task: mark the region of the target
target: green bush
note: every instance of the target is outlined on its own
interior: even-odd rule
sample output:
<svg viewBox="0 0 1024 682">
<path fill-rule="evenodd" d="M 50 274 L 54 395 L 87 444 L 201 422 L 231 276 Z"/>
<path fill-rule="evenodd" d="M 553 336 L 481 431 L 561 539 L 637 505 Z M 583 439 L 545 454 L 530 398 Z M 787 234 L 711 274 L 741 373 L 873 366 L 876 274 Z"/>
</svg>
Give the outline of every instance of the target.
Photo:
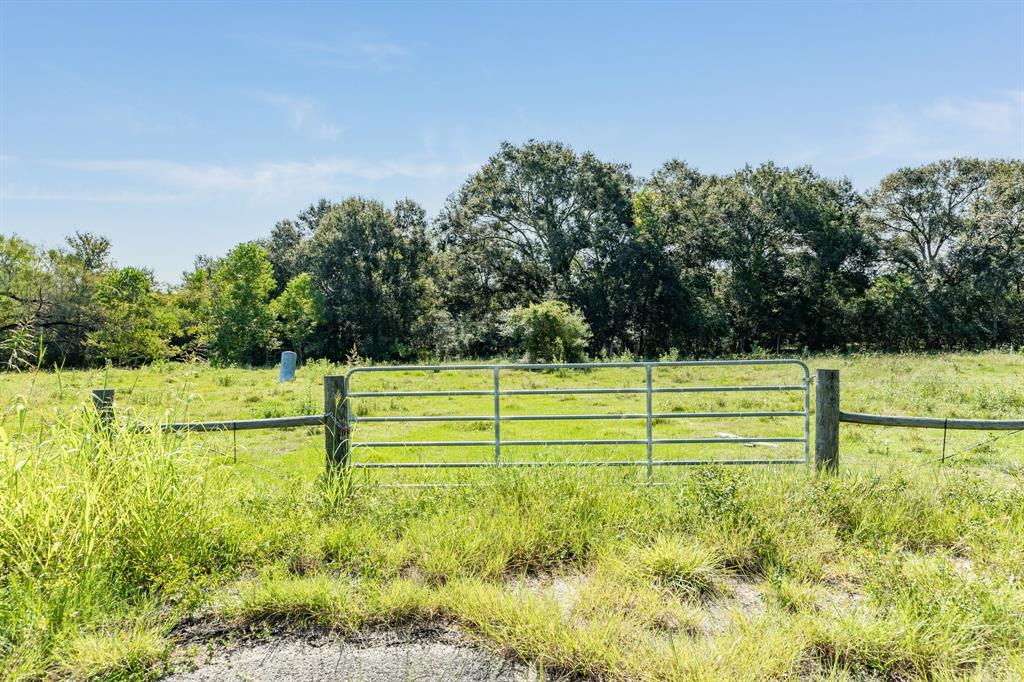
<svg viewBox="0 0 1024 682">
<path fill-rule="evenodd" d="M 312 344 L 316 326 L 322 316 L 322 303 L 319 299 L 312 277 L 307 273 L 301 273 L 289 281 L 280 295 L 271 302 L 271 311 L 277 322 L 277 330 L 279 338 L 286 345 L 286 349 L 295 351 L 301 359 L 305 359 Z"/>
<path fill-rule="evenodd" d="M 591 336 L 590 329 L 582 314 L 572 309 L 562 301 L 550 300 L 524 307 L 518 307 L 509 312 L 506 323 L 506 333 L 517 350 L 524 352 L 531 361 L 576 361 L 583 358 L 585 347 Z"/>
<path fill-rule="evenodd" d="M 100 362 L 107 360 L 118 366 L 137 366 L 168 358 L 175 353 L 168 339 L 178 331 L 179 323 L 173 312 L 156 291 L 152 273 L 138 268 L 126 267 L 109 273 L 101 280 L 95 298 L 105 317 L 104 325 L 87 336 L 87 344 L 93 359 Z"/>
</svg>

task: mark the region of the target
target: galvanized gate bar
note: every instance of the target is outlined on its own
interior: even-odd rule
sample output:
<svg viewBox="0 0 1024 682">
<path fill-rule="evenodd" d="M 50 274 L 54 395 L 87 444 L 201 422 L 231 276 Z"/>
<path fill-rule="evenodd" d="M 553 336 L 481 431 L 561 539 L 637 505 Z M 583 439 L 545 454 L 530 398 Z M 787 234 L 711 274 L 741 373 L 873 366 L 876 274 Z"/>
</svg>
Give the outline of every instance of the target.
<svg viewBox="0 0 1024 682">
<path fill-rule="evenodd" d="M 489 414 L 487 415 L 464 416 L 458 415 L 441 415 L 419 416 L 365 417 L 358 417 L 357 421 L 362 422 L 445 422 L 468 421 L 494 421 L 494 415 Z M 501 419 L 508 419 L 508 417 L 501 417 Z"/>
<path fill-rule="evenodd" d="M 352 447 L 372 447 L 376 448 L 397 447 L 429 447 L 433 446 L 452 447 L 487 447 L 494 448 L 497 441 L 493 440 L 462 440 L 440 441 L 401 441 L 353 442 Z M 501 442 L 506 445 L 511 444 L 510 440 Z"/>
<path fill-rule="evenodd" d="M 630 388 L 588 388 L 566 389 L 515 389 L 500 391 L 498 395 L 575 395 L 598 394 L 642 394 L 647 392 L 647 388 L 628 387 Z M 778 386 L 716 386 L 657 388 L 651 390 L 655 393 L 723 392 L 750 391 L 795 391 L 804 390 L 802 385 L 780 385 Z M 494 391 L 480 390 L 461 390 L 459 391 L 402 391 L 356 392 L 350 393 L 348 397 L 411 397 L 466 396 L 485 396 L 492 395 Z"/>
<path fill-rule="evenodd" d="M 731 437 L 727 438 L 682 438 L 654 439 L 653 443 L 676 444 L 726 443 L 775 443 L 804 442 L 805 438 L 795 437 Z"/>
<path fill-rule="evenodd" d="M 603 413 L 597 414 L 547 415 L 498 415 L 501 421 L 537 421 L 584 420 L 646 419 L 646 413 Z M 765 412 L 717 412 L 695 413 L 652 413 L 652 418 L 661 419 L 710 418 L 718 417 L 735 418 L 758 417 L 789 417 L 804 416 L 804 411 L 767 411 Z M 450 415 L 401 416 L 379 417 L 358 417 L 359 422 L 443 422 L 466 421 L 493 421 L 494 414 L 472 416 Z"/>
<path fill-rule="evenodd" d="M 502 391 L 501 395 L 576 395 L 601 394 L 635 394 L 646 393 L 646 388 L 570 388 L 568 389 L 514 389 Z"/>
<path fill-rule="evenodd" d="M 485 390 L 462 390 L 458 391 L 391 391 L 369 392 L 354 392 L 347 394 L 349 398 L 360 397 L 419 397 L 442 396 L 458 396 L 462 395 L 469 396 L 489 396 L 493 394 L 493 391 Z"/>
<path fill-rule="evenodd" d="M 598 394 L 642 394 L 647 392 L 647 388 L 635 387 L 626 388 L 587 388 L 565 389 L 513 389 L 500 391 L 499 395 L 505 396 L 516 395 L 575 395 Z M 803 391 L 803 385 L 752 386 L 714 386 L 654 388 L 651 392 L 658 393 L 719 392 L 757 391 Z M 401 391 L 351 392 L 348 397 L 429 397 L 452 396 L 491 396 L 494 391 L 482 390 L 460 390 L 458 391 Z"/>
<path fill-rule="evenodd" d="M 500 428 L 501 424 L 500 403 L 500 367 L 495 367 L 493 371 L 494 391 L 494 443 L 495 463 L 500 465 L 501 459 L 501 443 Z"/>
<path fill-rule="evenodd" d="M 484 468 L 494 466 L 493 462 L 481 461 L 479 462 L 409 462 L 387 463 L 356 463 L 349 465 L 356 469 L 384 469 L 388 468 L 403 469 L 446 468 Z M 504 461 L 502 467 L 595 466 L 617 467 L 622 466 L 643 466 L 647 464 L 647 460 L 587 461 L 559 460 L 561 461 Z M 800 464 L 805 462 L 801 458 L 774 459 L 749 459 L 739 458 L 714 460 L 715 464 L 741 465 L 746 464 L 756 465 L 775 464 Z M 709 460 L 653 460 L 653 466 L 690 466 L 707 465 Z"/>
<path fill-rule="evenodd" d="M 758 392 L 767 391 L 797 391 L 804 390 L 804 387 L 800 385 L 768 385 L 766 386 L 711 386 L 689 387 L 677 387 L 655 388 L 652 392 L 659 393 L 678 393 L 701 392 L 723 392 L 754 391 Z"/>
<path fill-rule="evenodd" d="M 492 370 L 496 367 L 510 371 L 523 370 L 578 369 L 586 370 L 643 367 L 649 364 L 656 367 L 686 367 L 780 365 L 795 365 L 803 367 L 809 375 L 809 370 L 801 360 L 783 359 L 704 360 L 635 362 L 591 362 L 567 363 L 486 363 L 451 365 L 389 365 L 357 367 L 350 370 L 347 375 L 368 372 L 434 372 L 456 370 L 460 371 L 477 370 Z"/>
<path fill-rule="evenodd" d="M 809 461 L 810 425 L 810 371 L 800 360 L 750 360 L 602 363 L 435 365 L 426 366 L 360 367 L 351 370 L 344 376 L 348 389 L 354 374 L 376 372 L 491 371 L 493 378 L 493 390 L 347 391 L 349 398 L 372 397 L 418 397 L 493 396 L 494 406 L 492 415 L 357 416 L 353 412 L 350 399 L 348 407 L 351 422 L 440 422 L 493 421 L 494 440 L 394 441 L 353 442 L 353 447 L 386 448 L 411 447 L 494 447 L 494 462 L 405 462 L 353 463 L 353 468 L 432 468 L 488 466 L 499 464 L 503 466 L 590 465 L 619 466 L 645 466 L 649 477 L 654 466 L 711 464 L 789 464 Z M 734 392 L 739 391 L 804 391 L 804 411 L 704 412 L 678 412 L 656 413 L 652 410 L 654 393 Z M 804 437 L 764 437 L 654 438 L 654 419 L 797 417 L 804 416 Z M 743 385 L 654 387 L 653 370 L 665 367 L 758 366 L 756 365 L 797 365 L 803 372 L 803 385 Z M 644 413 L 544 415 L 502 415 L 501 396 L 540 395 L 597 395 L 601 394 L 645 394 L 645 409 Z M 609 419 L 645 419 L 645 438 L 503 440 L 501 434 L 501 421 L 611 420 Z M 587 370 L 643 367 L 645 372 L 645 385 L 641 387 L 601 388 L 501 389 L 500 371 L 525 371 L 563 369 Z M 580 462 L 508 462 L 502 460 L 502 445 L 517 446 L 587 445 L 646 445 L 646 459 L 638 461 Z M 732 443 L 751 444 L 804 442 L 804 458 L 655 460 L 653 450 L 655 444 L 705 444 Z"/>
<path fill-rule="evenodd" d="M 779 443 L 804 442 L 804 438 L 794 437 L 738 437 L 736 438 L 695 438 L 639 439 L 555 439 L 533 440 L 501 440 L 500 445 L 531 446 L 572 445 L 595 445 L 650 444 L 701 444 L 724 443 Z M 483 441 L 382 441 L 353 443 L 354 446 L 369 447 L 422 447 L 435 445 L 454 446 L 497 446 L 497 441 L 493 440 Z"/>
<path fill-rule="evenodd" d="M 648 363 L 645 367 L 646 409 L 646 418 L 645 420 L 646 432 L 647 475 L 649 479 L 652 476 L 653 456 L 653 403 L 652 366 Z"/>
</svg>

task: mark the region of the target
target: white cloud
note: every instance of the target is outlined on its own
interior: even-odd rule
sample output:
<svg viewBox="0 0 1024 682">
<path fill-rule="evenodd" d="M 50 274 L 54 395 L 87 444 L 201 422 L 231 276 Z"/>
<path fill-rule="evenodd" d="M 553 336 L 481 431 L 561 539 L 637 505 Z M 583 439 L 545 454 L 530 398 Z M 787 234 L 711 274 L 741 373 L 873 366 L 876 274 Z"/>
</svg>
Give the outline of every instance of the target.
<svg viewBox="0 0 1024 682">
<path fill-rule="evenodd" d="M 908 163 L 959 155 L 980 156 L 1024 156 L 1024 91 L 1009 91 L 987 100 L 975 99 L 945 99 L 912 109 L 891 107 L 876 110 L 868 115 L 861 131 L 849 142 L 840 144 L 849 148 L 841 157 L 851 160 L 876 159 L 893 159 L 900 163 Z"/>
<path fill-rule="evenodd" d="M 415 52 L 413 46 L 397 42 L 381 36 L 373 34 L 346 38 L 331 43 L 307 40 L 255 35 L 236 36 L 244 42 L 264 48 L 271 48 L 286 58 L 314 66 L 351 70 L 390 70 L 398 67 L 411 58 Z"/>
<path fill-rule="evenodd" d="M 121 192 L 116 193 L 76 192 L 50 192 L 2 187 L 0 191 L 0 199 L 7 201 L 81 202 L 94 203 L 134 204 L 165 203 L 178 202 L 186 197 L 179 194 L 160 194 Z"/>
<path fill-rule="evenodd" d="M 211 164 L 190 164 L 157 160 L 101 160 L 55 161 L 53 165 L 69 170 L 98 174 L 131 176 L 134 181 L 147 180 L 163 189 L 170 188 L 192 195 L 210 195 L 240 194 L 252 199 L 264 200 L 293 196 L 336 192 L 357 183 L 371 183 L 398 177 L 416 179 L 430 179 L 445 176 L 453 170 L 445 164 L 431 161 L 397 160 L 371 162 L 340 158 L 312 161 L 265 162 L 242 166 L 227 166 Z"/>
<path fill-rule="evenodd" d="M 380 41 L 361 41 L 350 44 L 346 49 L 349 53 L 361 56 L 363 58 L 377 63 L 409 56 L 412 51 L 409 47 L 392 42 Z"/>
<path fill-rule="evenodd" d="M 330 123 L 321 123 L 316 128 L 316 133 L 319 138 L 335 140 L 343 130 L 342 128 Z"/>
<path fill-rule="evenodd" d="M 293 131 L 314 136 L 322 139 L 333 140 L 342 132 L 343 128 L 328 120 L 321 104 L 312 98 L 295 96 L 283 93 L 265 92 L 258 92 L 253 95 L 255 99 L 276 109 L 284 115 L 288 125 Z"/>
<path fill-rule="evenodd" d="M 851 113 L 851 119 L 846 128 L 830 127 L 818 139 L 797 135 L 784 137 L 775 147 L 767 150 L 765 155 L 787 164 L 810 163 L 836 175 L 856 175 L 872 183 L 884 172 L 902 166 L 920 164 L 954 156 L 997 157 L 1024 157 L 1024 91 L 1015 90 L 994 93 L 990 98 L 938 98 L 911 106 L 880 106 Z"/>
<path fill-rule="evenodd" d="M 966 128 L 996 135 L 1005 135 L 1020 134 L 1022 125 L 1024 125 L 1024 91 L 1015 91 L 1006 94 L 1005 98 L 987 101 L 981 100 L 965 100 L 957 101 L 945 100 L 934 105 L 926 110 L 926 115 L 938 121 L 943 121 Z"/>
<path fill-rule="evenodd" d="M 912 116 L 899 109 L 890 108 L 876 111 L 869 116 L 859 137 L 858 149 L 854 153 L 854 157 L 869 158 L 898 154 L 901 149 L 918 148 L 918 155 L 928 155 L 933 152 L 919 149 L 926 143 L 918 129 L 918 124 Z"/>
<path fill-rule="evenodd" d="M 389 70 L 398 66 L 412 55 L 412 49 L 405 45 L 384 40 L 356 40 L 337 45 L 307 42 L 288 44 L 292 49 L 301 54 L 312 63 L 323 66 L 345 69 L 362 69 Z"/>
</svg>

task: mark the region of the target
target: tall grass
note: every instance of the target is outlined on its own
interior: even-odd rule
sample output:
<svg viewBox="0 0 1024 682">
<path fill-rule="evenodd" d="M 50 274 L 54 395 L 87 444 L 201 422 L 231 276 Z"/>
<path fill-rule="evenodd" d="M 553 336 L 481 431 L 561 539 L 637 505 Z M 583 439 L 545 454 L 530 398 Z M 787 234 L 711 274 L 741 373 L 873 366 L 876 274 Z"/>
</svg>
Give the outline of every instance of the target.
<svg viewBox="0 0 1024 682">
<path fill-rule="evenodd" d="M 481 472 L 480 485 L 439 489 L 394 489 L 360 477 L 344 487 L 310 477 L 254 486 L 247 469 L 202 455 L 189 439 L 135 431 L 120 423 L 105 431 L 85 409 L 39 429 L 0 435 L 0 670 L 10 678 L 144 679 L 158 677 L 172 662 L 177 622 L 196 615 L 240 628 L 273 624 L 335 628 L 348 633 L 366 627 L 443 619 L 510 656 L 541 663 L 546 670 L 614 679 L 769 679 L 773 678 L 1016 679 L 1024 644 L 1024 493 L 1016 473 L 994 481 L 963 469 L 893 469 L 883 476 L 816 477 L 800 468 L 756 471 L 713 467 L 677 473 L 659 488 L 637 485 L 633 475 L 617 470 L 498 470 Z"/>
<path fill-rule="evenodd" d="M 84 412 L 52 426 L 48 432 L 13 438 L 0 431 L 0 649 L 9 673 L 37 671 L 75 645 L 75 638 L 91 630 L 118 627 L 144 613 L 171 606 L 164 598 L 173 594 L 175 602 L 194 597 L 204 578 L 238 561 L 238 546 L 224 522 L 222 497 L 226 485 L 218 474 L 205 471 L 165 437 L 121 428 L 106 432 L 92 415 Z"/>
</svg>

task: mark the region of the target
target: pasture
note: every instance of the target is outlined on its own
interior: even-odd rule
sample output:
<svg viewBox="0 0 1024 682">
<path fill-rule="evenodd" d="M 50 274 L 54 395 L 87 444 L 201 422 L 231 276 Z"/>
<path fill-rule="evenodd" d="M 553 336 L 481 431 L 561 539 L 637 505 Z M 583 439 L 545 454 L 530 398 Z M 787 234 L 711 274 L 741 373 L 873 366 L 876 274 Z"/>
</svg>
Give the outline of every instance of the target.
<svg viewBox="0 0 1024 682">
<path fill-rule="evenodd" d="M 325 479 L 322 428 L 168 436 L 134 426 L 169 421 L 262 418 L 322 412 L 322 377 L 345 369 L 312 362 L 289 384 L 278 384 L 275 371 L 161 363 L 141 370 L 45 371 L 0 375 L 2 443 L 0 514 L 0 669 L 10 678 L 153 679 L 202 655 L 189 630 L 200 622 L 221 640 L 266 630 L 326 628 L 346 633 L 405 624 L 451 624 L 498 653 L 536 665 L 549 680 L 572 674 L 604 679 L 1018 679 L 1024 675 L 1024 435 L 842 425 L 840 475 L 819 477 L 803 466 L 658 468 L 649 487 L 640 468 L 442 471 L 358 471 L 347 482 Z M 807 364 L 841 370 L 844 409 L 857 412 L 1006 419 L 1024 415 L 1024 354 L 991 352 L 979 354 L 820 356 Z M 656 421 L 657 437 L 802 436 L 802 417 Z M 799 411 L 801 393 L 660 394 L 654 411 Z M 491 422 L 355 423 L 354 440 L 487 440 Z M 490 414 L 488 397 L 368 398 L 352 404 L 356 415 Z M 637 437 L 643 421 L 514 422 L 501 428 L 508 439 Z M 643 396 L 516 396 L 509 414 L 641 412 Z M 722 385 L 796 383 L 793 367 L 668 370 L 658 381 Z M 524 388 L 640 385 L 636 370 L 511 373 L 507 385 Z M 361 375 L 359 390 L 489 389 L 487 374 Z M 802 456 L 802 444 L 658 446 L 655 457 Z M 509 459 L 642 459 L 643 446 L 509 447 Z M 489 449 L 356 448 L 353 461 L 486 460 Z M 105 385 L 116 389 L 118 419 L 110 432 L 99 431 L 88 393 Z M 386 484 L 443 481 L 476 485 L 404 489 Z"/>
</svg>

